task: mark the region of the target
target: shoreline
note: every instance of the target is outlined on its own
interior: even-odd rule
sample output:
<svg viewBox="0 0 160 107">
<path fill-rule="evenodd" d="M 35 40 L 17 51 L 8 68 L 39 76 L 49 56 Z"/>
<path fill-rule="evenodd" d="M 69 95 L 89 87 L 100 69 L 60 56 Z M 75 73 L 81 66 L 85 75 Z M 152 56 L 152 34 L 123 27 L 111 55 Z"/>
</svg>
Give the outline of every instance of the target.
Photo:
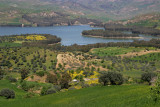
<svg viewBox="0 0 160 107">
<path fill-rule="evenodd" d="M 75 24 L 71 25 L 54 25 L 50 26 L 52 25 L 46 26 L 42 26 L 44 25 L 39 26 L 25 25 L 24 26 L 20 25 L 0 25 L 0 27 L 23 27 L 21 28 L 26 27 L 48 27 L 61 26 L 77 26 L 86 25 L 90 26 L 90 24 Z M 94 27 L 93 26 L 93 28 L 94 28 Z M 95 26 L 95 28 L 96 28 L 96 27 Z"/>
<path fill-rule="evenodd" d="M 86 35 L 80 34 L 83 36 L 89 37 L 98 38 L 110 39 L 114 38 L 112 39 L 143 39 L 145 37 L 109 37 L 97 36 L 90 35 Z"/>
</svg>

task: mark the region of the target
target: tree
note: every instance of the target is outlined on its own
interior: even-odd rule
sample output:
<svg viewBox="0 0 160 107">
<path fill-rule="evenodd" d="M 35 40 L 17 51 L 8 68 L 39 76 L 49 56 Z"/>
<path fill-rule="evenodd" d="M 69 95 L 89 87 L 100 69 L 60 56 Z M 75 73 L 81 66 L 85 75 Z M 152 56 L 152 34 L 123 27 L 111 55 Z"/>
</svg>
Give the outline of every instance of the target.
<svg viewBox="0 0 160 107">
<path fill-rule="evenodd" d="M 103 73 L 99 78 L 99 82 L 102 83 L 103 83 L 104 87 L 106 85 L 112 84 L 110 85 L 121 85 L 123 82 L 123 77 L 120 73 L 112 72 L 105 72 L 107 73 Z"/>
<path fill-rule="evenodd" d="M 46 95 L 47 91 L 49 88 L 49 87 L 44 86 L 41 91 L 41 95 Z"/>
<path fill-rule="evenodd" d="M 150 72 L 146 73 L 143 73 L 141 76 L 141 80 L 148 82 L 150 85 L 151 83 L 151 81 L 156 75 L 157 74 Z"/>
<path fill-rule="evenodd" d="M 51 94 L 56 93 L 56 90 L 52 88 L 50 89 L 48 89 L 46 93 L 47 94 Z"/>
<path fill-rule="evenodd" d="M 65 88 L 68 89 L 69 87 L 69 83 L 72 79 L 70 75 L 68 73 L 64 73 L 66 74 L 63 74 L 60 82 L 61 86 L 61 88 Z"/>
<path fill-rule="evenodd" d="M 50 83 L 57 84 L 58 82 L 57 76 L 52 74 L 48 74 L 46 80 L 46 82 Z"/>
<path fill-rule="evenodd" d="M 23 80 L 28 77 L 29 71 L 29 70 L 24 68 L 22 69 L 21 70 L 21 80 Z"/>
<path fill-rule="evenodd" d="M 26 62 L 27 60 L 25 56 L 23 56 L 22 59 L 23 62 Z"/>
<path fill-rule="evenodd" d="M 17 82 L 17 79 L 11 76 L 9 76 L 8 79 L 10 82 Z"/>
<path fill-rule="evenodd" d="M 0 92 L 0 96 L 3 96 L 7 98 L 7 99 L 11 98 L 15 98 L 15 92 L 13 90 L 7 89 L 2 89 Z"/>
<path fill-rule="evenodd" d="M 37 75 L 41 77 L 43 77 L 45 75 L 45 71 L 38 71 L 40 72 L 36 72 L 36 76 Z"/>
<path fill-rule="evenodd" d="M 1 68 L 0 66 L 0 80 L 3 78 L 4 72 Z"/>
<path fill-rule="evenodd" d="M 150 90 L 150 96 L 151 98 L 155 103 L 160 100 L 160 74 L 159 76 L 158 74 L 157 79 L 154 86 L 152 86 L 152 88 Z"/>
<path fill-rule="evenodd" d="M 60 62 L 58 65 L 59 68 L 62 68 L 62 64 Z"/>
<path fill-rule="evenodd" d="M 47 68 L 44 64 L 43 66 L 43 70 L 46 71 Z"/>
<path fill-rule="evenodd" d="M 42 97 L 44 95 L 56 93 L 56 89 L 54 87 L 50 86 L 44 86 L 41 91 L 41 92 Z"/>
</svg>

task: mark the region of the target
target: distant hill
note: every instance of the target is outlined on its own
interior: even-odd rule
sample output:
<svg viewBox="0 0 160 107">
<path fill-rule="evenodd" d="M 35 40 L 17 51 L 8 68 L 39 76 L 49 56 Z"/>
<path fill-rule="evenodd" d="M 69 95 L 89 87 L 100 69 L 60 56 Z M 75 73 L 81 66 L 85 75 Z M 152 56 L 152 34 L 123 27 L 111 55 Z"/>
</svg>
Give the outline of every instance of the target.
<svg viewBox="0 0 160 107">
<path fill-rule="evenodd" d="M 81 12 L 82 16 L 83 14 L 91 17 L 92 16 L 97 16 L 97 18 L 100 14 L 101 18 L 106 17 L 110 18 L 111 19 L 123 19 L 130 18 L 137 15 L 142 14 L 153 12 L 158 12 L 160 11 L 159 4 L 160 6 L 160 1 L 158 0 L 42 0 L 40 1 L 44 1 L 42 2 L 47 1 L 50 3 L 57 4 L 59 7 L 64 9 L 69 12 L 75 12 L 76 15 L 76 12 Z"/>
<path fill-rule="evenodd" d="M 112 22 L 114 21 L 108 22 L 109 23 L 121 24 L 126 25 L 136 26 L 151 27 L 156 29 L 160 29 L 160 14 L 158 13 L 151 13 L 149 14 L 139 15 L 130 19 L 121 21 L 116 21 Z"/>
<path fill-rule="evenodd" d="M 155 12 L 159 12 L 160 11 L 159 4 L 160 6 L 160 1 L 158 0 L 0 0 L 0 24 L 3 25 L 19 25 L 23 23 L 26 25 L 36 25 L 34 20 L 38 18 L 39 21 L 44 21 L 44 19 L 39 18 L 40 14 L 51 14 L 57 12 L 58 12 L 58 16 L 54 17 L 53 19 L 60 20 L 61 23 L 57 23 L 60 24 L 65 23 L 66 25 L 67 20 L 80 18 L 97 19 L 98 19 L 105 22 L 109 20 L 117 20 L 128 19 L 134 17 L 138 15 Z M 42 18 L 48 19 L 51 20 L 53 18 L 46 16 Z M 37 17 L 31 18 L 31 14 L 33 17 L 33 13 L 35 15 L 36 13 Z M 25 19 L 27 17 L 23 17 L 24 15 L 29 17 Z M 52 20 L 52 24 L 55 23 Z M 48 23 L 47 21 L 44 25 Z M 62 21 L 61 18 L 62 18 L 64 19 Z M 76 23 L 80 23 L 78 22 L 76 21 Z M 89 22 L 90 24 L 90 21 L 86 21 Z M 60 14 L 60 18 L 59 17 Z"/>
<path fill-rule="evenodd" d="M 158 29 L 160 29 L 160 14 L 154 14 L 156 13 L 152 14 L 149 14 L 141 15 L 127 21 L 128 25 L 134 25 L 139 26 L 152 27 Z"/>
</svg>

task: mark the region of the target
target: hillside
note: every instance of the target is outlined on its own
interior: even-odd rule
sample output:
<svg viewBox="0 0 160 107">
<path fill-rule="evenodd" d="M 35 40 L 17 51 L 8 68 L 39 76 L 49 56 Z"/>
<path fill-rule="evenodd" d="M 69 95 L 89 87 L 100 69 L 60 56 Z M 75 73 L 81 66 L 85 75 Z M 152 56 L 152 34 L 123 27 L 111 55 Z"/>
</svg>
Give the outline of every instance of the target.
<svg viewBox="0 0 160 107">
<path fill-rule="evenodd" d="M 103 21 L 114 20 L 127 19 L 142 14 L 154 12 L 159 12 L 160 8 L 159 9 L 160 1 L 158 0 L 107 0 L 57 0 L 20 0 L 22 1 L 16 0 L 0 0 L 0 24 L 3 25 L 11 25 L 16 26 L 14 25 L 20 26 L 21 24 L 25 24 L 25 26 L 37 26 L 38 23 L 39 25 L 39 26 L 60 25 L 61 25 L 84 24 L 84 19 L 80 21 L 76 18 L 82 17 L 86 20 L 85 24 L 87 24 L 92 22 L 97 23 L 97 21 L 93 20 L 87 20 L 86 18 L 91 19 L 97 19 Z M 45 22 L 43 23 L 39 23 L 40 22 Z"/>
<path fill-rule="evenodd" d="M 152 27 L 156 29 L 160 29 L 160 14 L 152 13 L 153 14 L 149 14 L 141 15 L 127 21 L 127 24 L 130 25 L 139 26 Z"/>
<path fill-rule="evenodd" d="M 9 106 L 16 107 L 17 107 L 17 104 L 20 107 L 30 107 L 36 107 L 34 106 L 43 107 L 45 106 L 50 107 L 63 107 L 61 106 L 70 107 L 95 107 L 104 107 L 108 106 L 113 107 L 123 107 L 127 106 L 132 107 L 138 106 L 139 107 L 158 107 L 159 102 L 155 105 L 149 101 L 150 100 L 146 97 L 150 96 L 148 94 L 149 87 L 148 86 L 140 85 L 126 85 L 122 86 L 113 86 L 107 87 L 109 86 L 103 87 L 92 87 L 78 90 L 74 90 L 63 93 L 63 92 L 45 96 L 41 97 L 30 98 L 26 99 L 19 99 L 21 98 L 20 96 L 14 100 L 10 100 L 0 99 L 1 103 L 0 102 L 0 106 L 11 107 Z M 17 90 L 16 89 L 16 94 L 20 95 L 24 93 L 23 91 Z"/>
<path fill-rule="evenodd" d="M 46 34 L 27 34 L 25 35 L 19 35 L 1 36 L 0 39 L 0 84 L 0 106 L 11 107 L 9 106 L 16 107 L 35 107 L 35 106 L 42 107 L 59 107 L 63 106 L 68 107 L 76 107 L 74 106 L 83 107 L 104 107 L 108 106 L 113 107 L 123 107 L 127 106 L 134 107 L 136 106 L 141 107 L 151 107 L 158 106 L 160 102 L 154 103 L 154 96 L 150 97 L 153 93 L 150 87 L 154 88 L 153 86 L 149 86 L 150 84 L 154 85 L 156 76 L 159 74 L 160 66 L 160 40 L 140 41 L 116 43 L 101 43 L 85 45 L 76 45 L 66 46 L 60 45 L 61 39 L 55 36 Z M 104 75 L 106 79 L 102 79 Z"/>
<path fill-rule="evenodd" d="M 1 4 L 0 2 L 0 26 L 44 26 L 63 25 L 72 25 L 83 24 L 87 24 L 100 23 L 100 21 L 89 19 L 86 17 L 79 17 L 79 15 L 74 16 L 74 14 L 70 14 L 69 12 L 64 11 L 64 9 L 58 7 L 57 4 L 50 3 L 44 2 L 38 0 L 30 1 L 22 0 L 20 1 L 16 0 L 10 1 L 12 0 L 0 0 Z"/>
<path fill-rule="evenodd" d="M 119 25 L 124 25 L 124 26 L 120 28 L 124 29 L 122 28 L 130 29 L 130 27 L 140 27 L 139 30 L 145 27 L 146 28 L 151 28 L 148 30 L 153 29 L 160 29 L 160 13 L 147 13 L 149 14 L 144 14 L 136 16 L 130 19 L 124 20 L 115 21 L 111 21 L 107 22 L 106 27 L 110 27 L 109 28 L 114 26 L 118 28 L 119 27 L 120 29 Z M 104 26 L 100 24 L 101 25 L 92 25 L 95 26 Z"/>
<path fill-rule="evenodd" d="M 86 1 L 82 0 L 46 0 L 50 2 L 50 3 L 54 3 L 59 5 L 63 8 L 67 9 L 68 10 L 73 10 L 82 12 L 85 16 L 85 13 L 87 16 L 94 16 L 94 15 L 98 17 L 100 15 L 104 17 L 106 17 L 106 16 L 112 19 L 122 19 L 132 17 L 139 14 L 151 12 L 159 12 L 159 8 L 160 2 L 159 0 L 84 0 Z M 47 1 L 45 0 L 40 0 L 43 1 Z M 89 12 L 89 15 L 88 14 Z"/>
</svg>

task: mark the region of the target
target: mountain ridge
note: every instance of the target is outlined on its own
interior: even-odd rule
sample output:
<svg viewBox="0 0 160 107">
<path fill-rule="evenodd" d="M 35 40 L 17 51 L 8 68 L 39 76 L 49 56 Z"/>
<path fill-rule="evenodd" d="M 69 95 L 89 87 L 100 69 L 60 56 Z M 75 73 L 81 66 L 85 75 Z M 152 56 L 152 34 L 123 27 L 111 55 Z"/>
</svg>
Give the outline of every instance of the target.
<svg viewBox="0 0 160 107">
<path fill-rule="evenodd" d="M 30 24 L 34 23 L 27 20 L 23 19 L 24 14 L 25 15 L 29 16 L 33 14 L 38 14 L 37 16 L 42 13 L 48 13 L 57 12 L 64 15 L 68 15 L 65 18 L 68 20 L 80 18 L 94 19 L 102 20 L 100 21 L 106 22 L 110 20 L 127 20 L 132 18 L 138 15 L 156 12 L 160 12 L 159 4 L 160 6 L 160 1 L 158 0 L 0 0 L 0 23 L 7 24 L 5 23 L 20 24 L 24 23 L 26 24 Z M 35 17 L 38 18 L 39 20 L 39 17 Z"/>
</svg>

